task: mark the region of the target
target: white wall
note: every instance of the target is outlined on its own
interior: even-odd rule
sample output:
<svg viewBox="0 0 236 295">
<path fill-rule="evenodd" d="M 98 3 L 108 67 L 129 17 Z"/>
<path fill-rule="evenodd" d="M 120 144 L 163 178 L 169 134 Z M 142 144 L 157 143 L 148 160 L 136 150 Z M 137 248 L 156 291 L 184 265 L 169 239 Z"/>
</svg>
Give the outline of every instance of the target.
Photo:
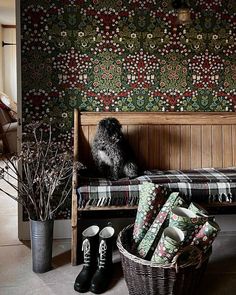
<svg viewBox="0 0 236 295">
<path fill-rule="evenodd" d="M 3 52 L 1 44 L 2 44 L 2 26 L 0 23 L 0 91 L 4 92 L 3 91 Z"/>
<path fill-rule="evenodd" d="M 7 45 L 9 46 L 4 46 L 2 50 L 3 52 L 3 92 L 5 93 L 16 101 L 17 101 L 17 82 L 16 61 L 16 46 L 14 45 Z M 11 43 L 16 43 L 16 29 L 14 28 L 7 28 L 3 27 L 2 30 L 2 39 L 4 42 Z"/>
</svg>

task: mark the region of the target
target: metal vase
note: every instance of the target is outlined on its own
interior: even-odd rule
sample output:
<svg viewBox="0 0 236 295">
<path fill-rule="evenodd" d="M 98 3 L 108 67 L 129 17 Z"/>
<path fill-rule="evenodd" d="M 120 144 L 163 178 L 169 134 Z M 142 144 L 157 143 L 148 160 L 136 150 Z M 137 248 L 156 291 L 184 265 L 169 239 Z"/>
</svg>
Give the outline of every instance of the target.
<svg viewBox="0 0 236 295">
<path fill-rule="evenodd" d="M 30 219 L 31 240 L 32 262 L 32 266 L 33 272 L 38 273 L 43 273 L 48 271 L 52 268 L 51 264 L 52 260 L 52 250 L 53 236 L 53 232 L 54 220 L 39 221 L 31 220 Z"/>
</svg>

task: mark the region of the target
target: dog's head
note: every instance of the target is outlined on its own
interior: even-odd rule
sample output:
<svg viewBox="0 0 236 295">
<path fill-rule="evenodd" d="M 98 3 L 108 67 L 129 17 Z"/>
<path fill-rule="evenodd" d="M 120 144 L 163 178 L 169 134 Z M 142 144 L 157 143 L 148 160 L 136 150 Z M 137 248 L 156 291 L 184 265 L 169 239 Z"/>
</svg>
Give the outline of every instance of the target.
<svg viewBox="0 0 236 295">
<path fill-rule="evenodd" d="M 110 117 L 111 118 L 106 118 L 100 121 L 98 125 L 99 131 L 101 131 L 105 136 L 105 134 L 115 142 L 119 141 L 122 137 L 122 133 L 121 131 L 122 127 L 118 120 L 116 118 Z"/>
</svg>

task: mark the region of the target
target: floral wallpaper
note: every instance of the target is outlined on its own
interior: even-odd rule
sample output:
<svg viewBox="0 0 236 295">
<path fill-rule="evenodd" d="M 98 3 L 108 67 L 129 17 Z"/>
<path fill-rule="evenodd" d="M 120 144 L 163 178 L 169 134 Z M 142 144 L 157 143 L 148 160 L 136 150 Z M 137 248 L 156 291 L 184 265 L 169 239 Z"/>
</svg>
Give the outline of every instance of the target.
<svg viewBox="0 0 236 295">
<path fill-rule="evenodd" d="M 55 130 L 59 139 L 71 147 L 72 143 L 72 119 L 74 107 L 89 111 L 205 111 L 236 111 L 236 0 L 190 0 L 192 24 L 185 26 L 177 24 L 176 13 L 169 0 L 22 0 L 21 5 L 22 62 L 23 110 L 23 123 L 42 120 L 55 122 Z"/>
</svg>

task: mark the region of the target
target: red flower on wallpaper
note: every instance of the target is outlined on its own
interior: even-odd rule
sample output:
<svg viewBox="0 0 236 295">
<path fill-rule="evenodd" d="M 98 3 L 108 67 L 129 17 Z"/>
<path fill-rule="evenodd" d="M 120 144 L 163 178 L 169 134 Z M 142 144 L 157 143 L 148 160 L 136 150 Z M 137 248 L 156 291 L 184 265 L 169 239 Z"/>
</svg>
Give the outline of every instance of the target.
<svg viewBox="0 0 236 295">
<path fill-rule="evenodd" d="M 49 114 L 49 105 L 50 97 L 49 93 L 42 89 L 33 89 L 28 92 L 27 92 L 23 98 L 23 101 L 25 108 L 24 110 L 25 114 L 23 121 L 27 119 L 27 117 L 30 117 L 32 121 L 36 122 L 37 121 L 42 121 L 43 118 Z"/>
<path fill-rule="evenodd" d="M 26 52 L 27 51 L 31 52 L 35 50 L 43 51 L 51 54 L 51 47 L 49 43 L 49 39 L 50 38 L 46 37 L 48 29 L 48 19 L 49 15 L 47 9 L 40 5 L 31 5 L 22 11 L 22 15 L 26 20 L 24 26 L 24 33 L 21 46 L 22 52 Z"/>
<path fill-rule="evenodd" d="M 158 58 L 156 56 L 143 51 L 144 50 L 140 50 L 140 52 L 133 54 L 128 55 L 125 59 L 123 64 L 123 68 L 126 70 L 127 74 L 127 81 L 129 85 L 133 88 L 148 88 L 152 85 L 153 85 L 157 75 L 158 74 L 159 66 Z"/>
<path fill-rule="evenodd" d="M 91 59 L 88 55 L 78 53 L 73 47 L 64 53 L 59 53 L 56 58 L 53 59 L 53 68 L 57 69 L 58 75 L 58 81 L 60 85 L 66 88 L 69 87 L 75 88 L 84 89 L 86 84 L 88 83 L 88 71 L 92 68 Z"/>
<path fill-rule="evenodd" d="M 209 53 L 207 49 L 204 53 L 197 55 L 194 56 L 189 62 L 189 68 L 192 72 L 192 77 L 193 83 L 196 87 L 201 88 L 213 88 L 217 86 L 222 78 L 221 76 L 222 76 L 224 68 L 224 62 L 220 56 Z"/>
<path fill-rule="evenodd" d="M 36 110 L 42 107 L 45 107 L 45 103 L 46 105 L 49 98 L 48 95 L 48 93 L 43 90 L 39 89 L 39 90 L 35 91 L 37 90 L 33 91 L 33 90 L 28 92 L 26 95 L 25 99 L 27 103 L 32 105 Z"/>
<path fill-rule="evenodd" d="M 215 12 L 221 11 L 223 4 L 226 1 L 222 0 L 213 0 L 209 1 L 203 0 L 198 0 L 197 3 L 201 8 L 203 10 L 210 10 L 217 11 Z"/>
<path fill-rule="evenodd" d="M 80 5 L 84 4 L 85 1 L 83 0 L 60 0 L 62 6 L 63 4 L 66 5 L 72 5 L 70 6 L 76 5 Z"/>
</svg>

